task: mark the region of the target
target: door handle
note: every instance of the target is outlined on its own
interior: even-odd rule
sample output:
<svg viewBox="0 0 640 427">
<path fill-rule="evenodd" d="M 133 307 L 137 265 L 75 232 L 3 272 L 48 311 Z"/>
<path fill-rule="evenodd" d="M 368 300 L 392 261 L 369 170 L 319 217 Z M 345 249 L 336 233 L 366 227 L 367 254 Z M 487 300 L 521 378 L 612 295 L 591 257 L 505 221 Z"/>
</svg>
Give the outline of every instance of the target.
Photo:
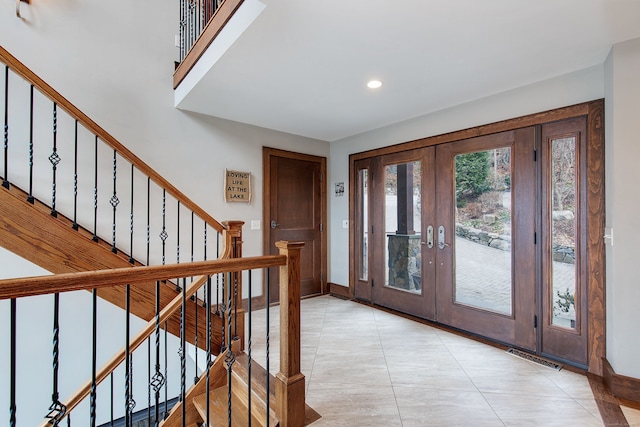
<svg viewBox="0 0 640 427">
<path fill-rule="evenodd" d="M 447 246 L 449 246 L 449 245 L 445 243 L 445 230 L 444 226 L 439 226 L 438 231 L 438 245 L 439 249 L 443 249 Z"/>
<path fill-rule="evenodd" d="M 434 239 L 433 226 L 429 225 L 427 228 L 427 239 L 426 243 L 424 242 L 422 242 L 422 244 L 426 244 L 428 248 L 432 248 L 434 243 Z"/>
<path fill-rule="evenodd" d="M 271 220 L 271 221 L 270 225 L 272 229 L 274 229 L 281 224 L 276 223 L 276 221 L 275 220 Z"/>
</svg>

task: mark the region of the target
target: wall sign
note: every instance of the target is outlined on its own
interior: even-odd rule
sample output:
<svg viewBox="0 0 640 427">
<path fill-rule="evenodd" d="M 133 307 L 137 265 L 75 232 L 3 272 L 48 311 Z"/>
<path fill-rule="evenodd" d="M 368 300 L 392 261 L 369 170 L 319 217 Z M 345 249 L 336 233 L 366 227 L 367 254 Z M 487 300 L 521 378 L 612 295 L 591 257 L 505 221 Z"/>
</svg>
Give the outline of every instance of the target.
<svg viewBox="0 0 640 427">
<path fill-rule="evenodd" d="M 225 170 L 225 202 L 242 202 L 249 203 L 251 200 L 251 173 L 231 170 Z"/>
</svg>

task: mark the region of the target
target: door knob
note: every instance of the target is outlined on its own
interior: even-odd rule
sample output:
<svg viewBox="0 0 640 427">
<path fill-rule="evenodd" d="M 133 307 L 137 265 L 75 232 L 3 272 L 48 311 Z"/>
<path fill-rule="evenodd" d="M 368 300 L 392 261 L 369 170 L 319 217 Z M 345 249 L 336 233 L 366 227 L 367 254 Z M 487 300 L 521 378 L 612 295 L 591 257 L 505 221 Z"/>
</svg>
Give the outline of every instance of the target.
<svg viewBox="0 0 640 427">
<path fill-rule="evenodd" d="M 276 223 L 276 221 L 275 220 L 271 220 L 271 221 L 270 225 L 272 229 L 274 229 L 281 224 Z"/>
</svg>

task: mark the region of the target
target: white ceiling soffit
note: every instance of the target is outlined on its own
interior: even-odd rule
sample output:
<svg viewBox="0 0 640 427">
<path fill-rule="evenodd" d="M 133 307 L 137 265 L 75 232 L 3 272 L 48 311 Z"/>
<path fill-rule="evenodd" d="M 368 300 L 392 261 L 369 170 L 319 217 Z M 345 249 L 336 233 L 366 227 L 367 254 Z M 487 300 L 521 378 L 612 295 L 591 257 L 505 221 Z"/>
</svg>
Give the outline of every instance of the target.
<svg viewBox="0 0 640 427">
<path fill-rule="evenodd" d="M 219 37 L 189 75 L 176 90 L 176 106 L 181 109 L 322 140 L 332 141 L 525 85 L 603 63 L 612 45 L 619 42 L 640 37 L 640 0 L 401 0 L 261 0 L 247 0 Z M 365 84 L 372 79 L 382 80 L 383 86 L 374 91 Z"/>
</svg>

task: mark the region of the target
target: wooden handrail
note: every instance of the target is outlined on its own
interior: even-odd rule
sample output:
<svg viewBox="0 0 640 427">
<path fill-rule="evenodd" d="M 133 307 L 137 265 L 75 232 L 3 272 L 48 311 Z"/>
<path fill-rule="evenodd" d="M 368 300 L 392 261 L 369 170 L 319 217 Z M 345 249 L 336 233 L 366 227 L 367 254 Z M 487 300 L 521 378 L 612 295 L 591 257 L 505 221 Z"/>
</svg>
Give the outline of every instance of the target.
<svg viewBox="0 0 640 427">
<path fill-rule="evenodd" d="M 286 265 L 287 256 L 283 255 L 264 256 L 226 259 L 156 266 L 144 266 L 52 275 L 13 279 L 0 280 L 0 300 L 47 294 L 106 287 L 129 284 L 134 285 L 153 281 L 238 271 Z"/>
<path fill-rule="evenodd" d="M 0 45 L 0 59 L 16 73 L 35 87 L 68 113 L 72 117 L 80 123 L 132 164 L 140 171 L 147 176 L 181 203 L 185 207 L 192 211 L 208 224 L 219 232 L 224 231 L 224 226 L 205 211 L 134 154 L 111 135 L 33 72 Z"/>
</svg>

